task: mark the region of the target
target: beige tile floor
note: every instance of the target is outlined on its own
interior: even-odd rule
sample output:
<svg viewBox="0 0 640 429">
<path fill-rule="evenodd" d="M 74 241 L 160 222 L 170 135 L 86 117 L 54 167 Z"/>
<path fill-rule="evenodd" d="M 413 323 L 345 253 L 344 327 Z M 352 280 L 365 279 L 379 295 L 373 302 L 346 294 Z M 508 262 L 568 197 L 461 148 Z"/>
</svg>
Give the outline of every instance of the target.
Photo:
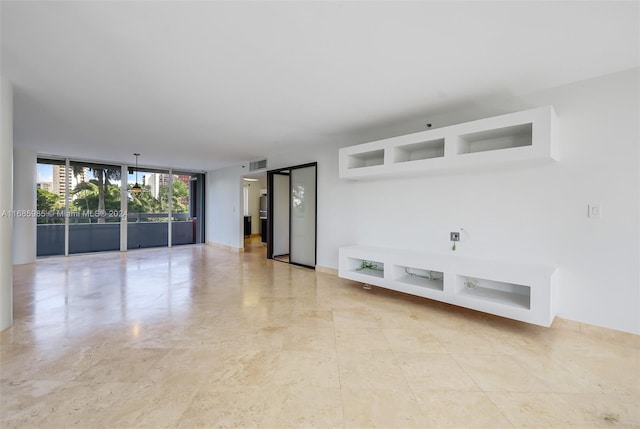
<svg viewBox="0 0 640 429">
<path fill-rule="evenodd" d="M 367 292 L 359 284 L 284 263 L 266 260 L 260 245 L 240 255 L 207 245 L 43 259 L 15 269 L 15 326 L 0 333 L 0 428 L 256 427 L 261 428 L 365 428 L 640 427 L 640 348 L 638 338 L 560 320 L 550 330 L 374 288 Z"/>
</svg>

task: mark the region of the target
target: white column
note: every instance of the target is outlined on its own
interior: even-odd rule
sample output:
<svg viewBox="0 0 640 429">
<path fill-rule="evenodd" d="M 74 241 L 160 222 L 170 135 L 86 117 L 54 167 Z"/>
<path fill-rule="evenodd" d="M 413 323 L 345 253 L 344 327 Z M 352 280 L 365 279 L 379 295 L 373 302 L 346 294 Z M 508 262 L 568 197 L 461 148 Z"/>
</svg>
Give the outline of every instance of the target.
<svg viewBox="0 0 640 429">
<path fill-rule="evenodd" d="M 121 165 L 121 206 L 120 208 L 122 213 L 127 213 L 128 207 L 128 165 Z M 128 220 L 127 216 L 122 216 L 120 219 L 120 251 L 127 251 L 128 231 Z"/>
<path fill-rule="evenodd" d="M 13 264 L 25 264 L 35 262 L 36 258 L 36 250 L 37 218 L 31 215 L 35 213 L 37 194 L 37 154 L 33 150 L 14 147 L 13 162 L 14 168 L 13 177 L 14 181 L 13 198 L 13 208 L 17 214 L 32 214 L 28 216 L 16 216 L 13 220 Z"/>
<path fill-rule="evenodd" d="M 12 232 L 13 224 L 11 216 L 13 208 L 13 90 L 10 82 L 3 77 L 0 77 L 0 331 L 12 326 L 13 318 L 13 280 L 12 271 L 13 267 L 12 242 Z"/>
<path fill-rule="evenodd" d="M 172 247 L 172 208 L 173 210 L 172 203 L 172 196 L 173 176 L 172 169 L 169 169 L 168 186 L 168 247 Z"/>
<path fill-rule="evenodd" d="M 65 162 L 65 189 L 64 206 L 65 233 L 64 235 L 65 239 L 64 256 L 69 256 L 70 237 L 69 233 L 70 229 L 70 218 L 69 213 L 70 209 L 69 198 L 69 193 L 71 185 L 70 179 L 71 175 L 70 159 L 66 157 Z"/>
</svg>

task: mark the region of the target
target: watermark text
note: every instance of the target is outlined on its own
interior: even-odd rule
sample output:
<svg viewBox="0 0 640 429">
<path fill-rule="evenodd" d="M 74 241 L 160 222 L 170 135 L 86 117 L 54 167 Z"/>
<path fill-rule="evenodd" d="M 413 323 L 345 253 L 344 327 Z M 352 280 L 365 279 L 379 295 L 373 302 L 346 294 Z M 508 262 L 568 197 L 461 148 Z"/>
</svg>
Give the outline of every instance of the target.
<svg viewBox="0 0 640 429">
<path fill-rule="evenodd" d="M 56 210 L 2 210 L 0 213 L 0 217 L 5 218 L 62 218 L 66 217 L 71 218 L 127 218 L 127 211 L 119 210 L 86 210 L 78 211 Z"/>
</svg>

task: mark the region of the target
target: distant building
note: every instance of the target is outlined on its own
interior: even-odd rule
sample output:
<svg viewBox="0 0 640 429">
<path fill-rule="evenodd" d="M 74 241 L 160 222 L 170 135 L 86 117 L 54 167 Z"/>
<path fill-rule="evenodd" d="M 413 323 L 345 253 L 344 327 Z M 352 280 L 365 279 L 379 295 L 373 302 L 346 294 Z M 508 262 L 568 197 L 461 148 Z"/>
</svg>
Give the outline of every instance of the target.
<svg viewBox="0 0 640 429">
<path fill-rule="evenodd" d="M 149 187 L 150 191 L 154 198 L 158 199 L 160 190 L 163 187 L 168 187 L 169 181 L 169 175 L 162 173 L 151 173 L 153 174 L 143 176 L 143 183 Z"/>
<path fill-rule="evenodd" d="M 51 182 L 38 182 L 37 185 L 37 189 L 40 189 L 45 190 L 51 192 L 53 192 L 53 183 Z"/>
<path fill-rule="evenodd" d="M 154 198 L 159 199 L 159 193 L 161 188 L 169 186 L 169 174 L 163 173 L 152 173 L 152 174 L 143 176 L 143 184 L 149 186 L 150 191 Z M 187 175 L 174 175 L 173 180 L 183 182 L 186 186 L 188 190 L 190 186 L 190 180 L 191 176 Z M 183 198 L 184 201 L 179 201 L 183 204 L 188 204 L 188 198 Z"/>
<path fill-rule="evenodd" d="M 62 197 L 66 196 L 65 195 L 66 189 L 66 166 L 62 165 L 53 165 L 53 180 L 51 192 L 56 193 Z M 71 185 L 70 190 L 74 189 L 79 183 L 88 181 L 88 168 L 83 168 L 81 172 L 78 176 L 74 176 L 72 170 L 70 175 Z"/>
</svg>

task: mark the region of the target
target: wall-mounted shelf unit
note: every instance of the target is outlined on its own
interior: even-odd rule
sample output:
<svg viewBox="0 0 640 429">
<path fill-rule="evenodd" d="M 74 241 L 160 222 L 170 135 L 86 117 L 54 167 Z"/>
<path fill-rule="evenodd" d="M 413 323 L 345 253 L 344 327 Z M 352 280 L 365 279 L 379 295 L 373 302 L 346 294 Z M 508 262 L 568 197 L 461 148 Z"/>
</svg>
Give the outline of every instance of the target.
<svg viewBox="0 0 640 429">
<path fill-rule="evenodd" d="M 550 267 L 479 259 L 450 254 L 431 253 L 366 246 L 348 246 L 339 249 L 339 276 L 345 278 L 481 311 L 526 322 L 549 327 L 555 316 L 553 293 L 555 288 L 557 269 Z M 371 263 L 384 268 L 373 275 L 358 269 L 363 266 L 363 261 L 366 265 Z"/>
<path fill-rule="evenodd" d="M 410 174 L 430 173 L 504 164 L 550 160 L 557 160 L 556 142 L 554 137 L 556 116 L 554 109 L 548 106 L 416 133 L 343 148 L 339 152 L 339 173 L 341 178 L 354 179 L 361 179 Z"/>
</svg>

